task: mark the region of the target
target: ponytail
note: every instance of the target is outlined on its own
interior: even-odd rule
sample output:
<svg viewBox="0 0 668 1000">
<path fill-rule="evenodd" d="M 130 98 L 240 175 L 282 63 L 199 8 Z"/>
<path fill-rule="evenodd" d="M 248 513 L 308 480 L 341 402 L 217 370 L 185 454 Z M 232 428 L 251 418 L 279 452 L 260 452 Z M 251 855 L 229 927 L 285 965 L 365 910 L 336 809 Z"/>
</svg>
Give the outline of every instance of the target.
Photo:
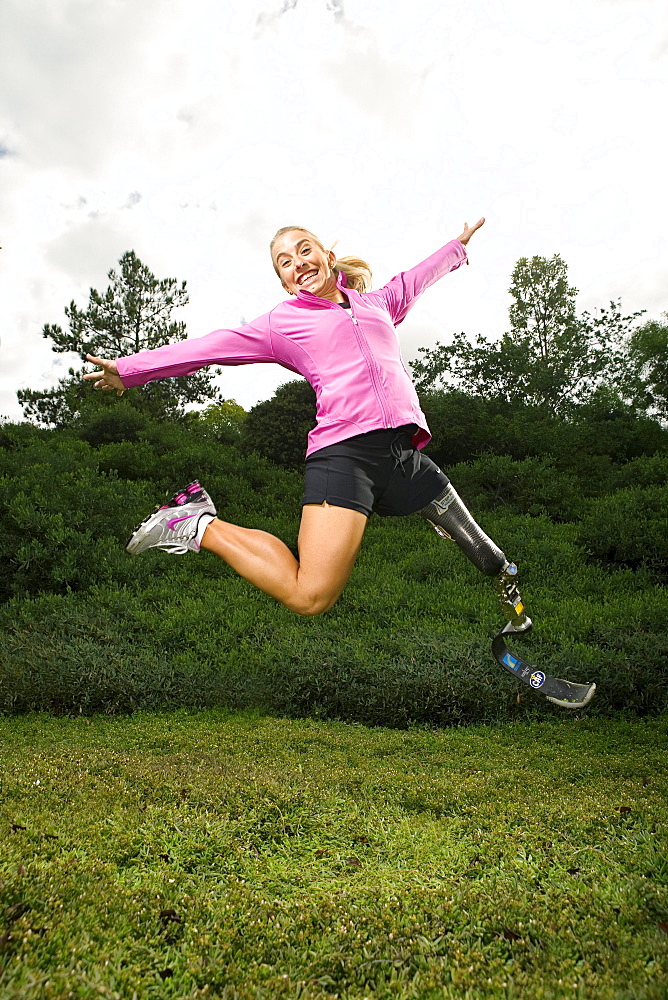
<svg viewBox="0 0 668 1000">
<path fill-rule="evenodd" d="M 347 286 L 358 292 L 363 292 L 367 291 L 371 288 L 372 276 L 371 268 L 367 262 L 357 257 L 347 256 L 337 260 L 334 269 L 335 273 L 342 272 L 347 276 Z"/>
</svg>

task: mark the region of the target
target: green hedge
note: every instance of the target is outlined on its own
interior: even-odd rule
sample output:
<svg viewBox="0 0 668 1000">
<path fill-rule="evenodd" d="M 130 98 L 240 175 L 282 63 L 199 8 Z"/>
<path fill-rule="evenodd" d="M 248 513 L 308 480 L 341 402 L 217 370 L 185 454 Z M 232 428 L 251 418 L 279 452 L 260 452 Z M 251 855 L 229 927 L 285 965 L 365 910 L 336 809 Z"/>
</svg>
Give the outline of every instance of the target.
<svg viewBox="0 0 668 1000">
<path fill-rule="evenodd" d="M 6 447 L 0 449 L 0 488 L 11 501 L 6 507 L 0 539 L 0 601 L 18 596 L 29 597 L 45 592 L 64 593 L 112 582 L 119 586 L 142 585 L 147 576 L 165 571 L 164 561 L 129 560 L 122 548 L 134 526 L 178 488 L 199 477 L 216 501 L 221 516 L 243 523 L 256 523 L 280 510 L 288 511 L 286 541 L 295 541 L 302 479 L 273 465 L 255 454 L 244 454 L 232 445 L 223 444 L 207 433 L 196 433 L 176 423 L 164 435 L 153 425 L 150 439 L 108 443 L 95 448 L 71 434 L 50 432 L 23 433 L 11 426 L 3 430 Z"/>
<path fill-rule="evenodd" d="M 8 498 L 0 541 L 0 594 L 7 603 L 0 611 L 0 711 L 116 712 L 190 705 L 260 706 L 290 715 L 313 714 L 387 725 L 454 724 L 557 711 L 494 665 L 489 640 L 502 623 L 491 586 L 450 543 L 444 542 L 420 519 L 371 519 L 359 563 L 340 602 L 322 619 L 300 619 L 260 593 L 211 556 L 177 558 L 155 551 L 132 559 L 122 547 L 132 527 L 176 488 L 197 476 L 206 485 L 224 518 L 273 532 L 290 544 L 296 539 L 302 478 L 226 441 L 193 419 L 173 424 L 137 423 L 134 441 L 107 441 L 95 447 L 74 433 L 41 431 L 23 424 L 0 427 L 0 487 Z M 621 467 L 609 462 L 608 473 L 618 488 L 610 497 L 583 497 L 579 483 L 548 459 L 487 456 L 447 471 L 485 529 L 520 567 L 521 589 L 537 628 L 517 643 L 524 656 L 550 673 L 576 680 L 596 680 L 600 688 L 591 711 L 659 712 L 668 705 L 666 598 L 658 585 L 666 562 L 668 493 L 663 481 L 667 459 L 643 456 Z"/>
<path fill-rule="evenodd" d="M 504 455 L 488 454 L 470 463 L 462 463 L 446 470 L 454 485 L 473 511 L 500 509 L 524 515 L 546 514 L 554 521 L 576 521 L 582 513 L 582 491 L 576 477 L 555 468 L 553 461 L 548 458 L 530 458 L 516 460 Z"/>
<path fill-rule="evenodd" d="M 399 522 L 372 522 L 360 561 L 347 591 L 333 610 L 321 618 L 305 619 L 291 614 L 207 555 L 174 560 L 158 553 L 145 556 L 164 575 L 144 577 L 142 587 L 101 586 L 82 594 L 46 595 L 29 601 L 13 600 L 0 613 L 1 711 L 114 712 L 189 706 L 253 706 L 288 715 L 311 715 L 393 726 L 457 724 L 559 712 L 496 666 L 491 654 L 490 637 L 501 624 L 491 586 L 456 550 L 416 519 Z M 668 709 L 668 602 L 663 591 L 627 569 L 611 573 L 581 561 L 571 525 L 555 526 L 542 517 L 523 524 L 513 517 L 485 521 L 485 525 L 520 562 L 524 594 L 536 625 L 533 635 L 515 640 L 516 651 L 548 672 L 575 680 L 596 680 L 599 691 L 590 711 L 652 713 Z"/>
<path fill-rule="evenodd" d="M 644 487 L 629 487 L 591 502 L 579 530 L 579 541 L 589 554 L 608 563 L 650 567 L 660 574 L 665 574 L 668 564 L 668 485 L 652 485 Z"/>
</svg>

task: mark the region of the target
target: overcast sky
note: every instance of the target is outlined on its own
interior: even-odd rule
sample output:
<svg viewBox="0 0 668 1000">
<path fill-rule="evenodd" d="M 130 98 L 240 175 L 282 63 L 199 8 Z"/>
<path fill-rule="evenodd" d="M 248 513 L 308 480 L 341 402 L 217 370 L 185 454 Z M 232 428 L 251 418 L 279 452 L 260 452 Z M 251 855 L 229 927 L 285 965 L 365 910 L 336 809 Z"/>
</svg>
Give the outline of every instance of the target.
<svg viewBox="0 0 668 1000">
<path fill-rule="evenodd" d="M 254 318 L 283 298 L 266 249 L 277 227 L 295 223 L 310 227 L 341 254 L 354 253 L 370 260 L 376 286 L 430 254 L 482 214 L 488 221 L 471 244 L 472 263 L 429 290 L 399 330 L 406 359 L 459 330 L 496 338 L 507 328 L 510 274 L 519 256 L 562 254 L 583 308 L 593 309 L 621 297 L 624 311 L 645 308 L 653 318 L 668 310 L 668 201 L 665 196 L 668 21 L 666 0 L 410 0 L 41 0 L 1 0 L 0 25 L 0 414 L 20 419 L 16 389 L 52 386 L 75 358 L 52 353 L 41 332 L 44 323 L 65 323 L 63 308 L 72 300 L 85 307 L 90 286 L 102 289 L 122 253 L 132 248 L 157 276 L 187 280 L 191 303 L 181 313 L 191 337 Z M 228 369 L 221 379 L 223 393 L 248 407 L 294 376 L 273 365 Z"/>
</svg>

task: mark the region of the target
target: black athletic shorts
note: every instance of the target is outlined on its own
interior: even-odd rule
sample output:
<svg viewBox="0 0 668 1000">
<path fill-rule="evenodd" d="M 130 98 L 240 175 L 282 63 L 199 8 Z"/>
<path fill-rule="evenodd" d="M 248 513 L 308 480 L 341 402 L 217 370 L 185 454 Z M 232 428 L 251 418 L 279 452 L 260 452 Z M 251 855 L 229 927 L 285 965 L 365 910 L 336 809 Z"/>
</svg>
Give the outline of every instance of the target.
<svg viewBox="0 0 668 1000">
<path fill-rule="evenodd" d="M 381 516 L 405 516 L 421 510 L 445 489 L 450 481 L 433 461 L 412 446 L 412 438 L 417 430 L 416 425 L 407 425 L 395 429 L 377 430 L 356 436 L 318 450 L 306 459 L 304 504 L 321 504 L 325 501 L 332 505 L 356 510 L 368 516 L 374 511 Z"/>
</svg>

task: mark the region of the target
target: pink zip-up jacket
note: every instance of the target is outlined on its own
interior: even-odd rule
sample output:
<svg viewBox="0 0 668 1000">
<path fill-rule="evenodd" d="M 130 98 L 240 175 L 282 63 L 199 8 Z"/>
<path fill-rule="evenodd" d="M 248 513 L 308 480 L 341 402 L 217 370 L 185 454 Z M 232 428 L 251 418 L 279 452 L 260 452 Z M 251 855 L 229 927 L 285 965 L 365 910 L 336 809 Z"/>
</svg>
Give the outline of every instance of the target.
<svg viewBox="0 0 668 1000">
<path fill-rule="evenodd" d="M 117 359 L 118 372 L 125 388 L 142 385 L 156 379 L 187 375 L 206 366 L 274 362 L 305 377 L 316 391 L 317 424 L 309 434 L 307 456 L 326 446 L 372 430 L 415 424 L 419 428 L 412 441 L 416 448 L 424 448 L 431 436 L 417 394 L 403 361 L 395 329 L 424 290 L 447 273 L 466 262 L 465 247 L 454 239 L 418 265 L 393 277 L 383 288 L 362 294 L 346 287 L 346 276 L 340 271 L 337 285 L 350 300 L 350 311 L 305 289 L 252 322 L 235 329 L 220 329 L 199 338 L 188 339 Z"/>
</svg>

